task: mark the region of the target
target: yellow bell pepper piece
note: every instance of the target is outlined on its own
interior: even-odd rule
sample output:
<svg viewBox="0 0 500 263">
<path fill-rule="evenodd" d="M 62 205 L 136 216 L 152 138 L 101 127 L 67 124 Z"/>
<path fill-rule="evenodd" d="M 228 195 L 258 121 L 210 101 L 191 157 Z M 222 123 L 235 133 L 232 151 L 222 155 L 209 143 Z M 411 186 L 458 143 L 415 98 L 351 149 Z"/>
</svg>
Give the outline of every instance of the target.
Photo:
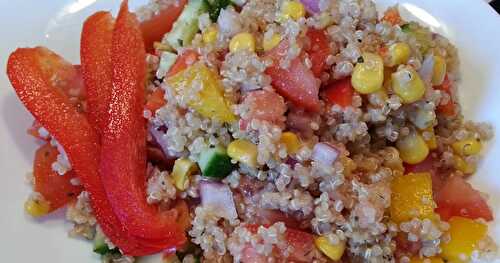
<svg viewBox="0 0 500 263">
<path fill-rule="evenodd" d="M 354 68 L 352 75 L 351 82 L 354 89 L 358 92 L 362 94 L 366 94 L 373 93 L 379 91 L 382 87 L 384 79 L 384 67 L 382 58 L 376 54 L 367 52 L 362 54 L 362 59 L 358 62 Z"/>
<path fill-rule="evenodd" d="M 186 158 L 180 158 L 175 161 L 173 169 L 171 174 L 174 184 L 177 189 L 181 191 L 185 191 L 187 188 L 189 184 L 189 177 L 198 170 L 197 167 L 196 163 Z"/>
<path fill-rule="evenodd" d="M 427 218 L 431 219 L 434 218 L 434 209 L 436 206 L 433 200 L 432 185 L 431 175 L 428 173 L 411 173 L 404 175 L 396 176 L 391 183 L 391 188 L 392 192 L 391 199 L 390 213 L 392 221 L 399 223 L 410 220 L 414 218 L 424 219 Z"/>
<path fill-rule="evenodd" d="M 342 256 L 344 252 L 345 248 L 345 241 L 339 241 L 339 243 L 334 245 L 327 238 L 323 236 L 318 236 L 320 237 L 315 238 L 315 246 L 324 254 L 332 260 L 336 261 L 340 259 Z"/>
<path fill-rule="evenodd" d="M 400 153 L 400 156 L 403 161 L 409 164 L 417 164 L 425 160 L 429 153 L 429 148 L 427 144 L 423 138 L 419 133 L 415 132 L 411 132 L 408 136 L 397 139 L 396 146 Z"/>
<path fill-rule="evenodd" d="M 462 156 L 466 156 L 479 154 L 482 148 L 482 144 L 479 140 L 473 139 L 465 139 L 456 142 L 452 144 L 452 147 L 455 152 L 456 153 Z"/>
<path fill-rule="evenodd" d="M 439 257 L 421 258 L 417 257 L 413 257 L 410 259 L 410 263 L 444 263 L 443 259 Z"/>
<path fill-rule="evenodd" d="M 49 213 L 50 209 L 50 204 L 48 201 L 44 200 L 35 200 L 31 198 L 25 202 L 24 207 L 25 211 L 30 215 L 34 217 L 40 217 L 45 215 Z"/>
<path fill-rule="evenodd" d="M 411 52 L 410 46 L 407 44 L 403 42 L 393 43 L 389 48 L 389 66 L 394 66 L 402 64 L 405 64 L 408 60 L 410 56 Z"/>
<path fill-rule="evenodd" d="M 424 83 L 417 72 L 413 69 L 409 67 L 406 67 L 392 74 L 392 87 L 395 93 L 401 98 L 403 103 L 412 103 L 422 98 L 425 94 L 426 88 Z"/>
<path fill-rule="evenodd" d="M 291 132 L 283 132 L 281 137 L 280 139 L 281 143 L 282 143 L 286 146 L 288 153 L 293 154 L 297 152 L 300 149 L 301 145 L 300 140 L 297 135 Z"/>
<path fill-rule="evenodd" d="M 442 252 L 441 256 L 449 262 L 470 262 L 470 257 L 473 251 L 477 249 L 479 241 L 483 240 L 487 236 L 488 226 L 484 224 L 467 218 L 459 217 L 452 217 L 449 221 L 450 227 L 449 232 L 451 240 L 446 243 L 441 243 Z"/>
<path fill-rule="evenodd" d="M 251 167 L 257 167 L 257 152 L 258 154 L 257 146 L 251 142 L 247 140 L 242 139 L 238 139 L 230 143 L 227 148 L 227 152 L 228 156 L 237 161 L 245 164 Z"/>
<path fill-rule="evenodd" d="M 437 85 L 441 85 L 444 81 L 447 69 L 447 65 L 445 59 L 440 56 L 434 56 L 434 63 L 432 79 L 432 85 L 436 86 Z"/>
<path fill-rule="evenodd" d="M 196 63 L 185 70 L 167 79 L 169 85 L 173 88 L 177 95 L 187 98 L 187 102 L 188 106 L 194 109 L 204 117 L 229 123 L 235 121 L 236 118 L 231 109 L 232 103 L 225 98 L 222 84 L 217 73 L 211 70 L 202 63 Z"/>
</svg>

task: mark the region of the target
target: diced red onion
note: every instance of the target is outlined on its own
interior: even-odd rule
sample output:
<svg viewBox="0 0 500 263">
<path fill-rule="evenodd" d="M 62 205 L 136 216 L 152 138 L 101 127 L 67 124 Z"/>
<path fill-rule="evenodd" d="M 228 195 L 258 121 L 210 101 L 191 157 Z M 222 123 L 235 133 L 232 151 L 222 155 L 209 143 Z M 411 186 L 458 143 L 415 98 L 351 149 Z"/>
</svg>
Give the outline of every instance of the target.
<svg viewBox="0 0 500 263">
<path fill-rule="evenodd" d="M 231 220 L 236 219 L 238 215 L 237 214 L 232 191 L 227 185 L 221 183 L 209 181 L 200 181 L 200 193 L 202 205 L 203 207 L 211 209 L 217 215 L 226 219 Z"/>
<path fill-rule="evenodd" d="M 312 159 L 317 162 L 319 162 L 325 165 L 330 166 L 335 162 L 339 155 L 339 151 L 333 146 L 327 143 L 318 143 L 314 146 L 312 154 Z"/>
<path fill-rule="evenodd" d="M 318 13 L 320 12 L 319 3 L 320 0 L 301 0 L 302 4 L 305 6 L 306 10 L 310 13 Z"/>
<path fill-rule="evenodd" d="M 431 82 L 433 73 L 434 63 L 434 57 L 433 55 L 429 55 L 427 56 L 426 56 L 419 71 L 419 73 L 423 81 L 427 83 Z"/>
</svg>

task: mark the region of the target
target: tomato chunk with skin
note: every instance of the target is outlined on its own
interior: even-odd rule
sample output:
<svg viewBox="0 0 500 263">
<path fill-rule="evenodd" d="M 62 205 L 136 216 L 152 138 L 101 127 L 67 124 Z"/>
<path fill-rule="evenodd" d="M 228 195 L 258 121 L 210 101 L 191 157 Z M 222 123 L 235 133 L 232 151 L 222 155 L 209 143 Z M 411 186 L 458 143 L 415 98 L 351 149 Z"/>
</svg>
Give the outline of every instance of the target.
<svg viewBox="0 0 500 263">
<path fill-rule="evenodd" d="M 249 111 L 247 113 L 244 117 L 245 120 L 249 122 L 254 119 L 267 121 L 274 124 L 279 125 L 283 125 L 285 119 L 284 115 L 287 109 L 284 101 L 282 97 L 276 93 L 272 91 L 266 90 L 260 90 L 248 93 L 245 97 L 243 101 L 244 104 L 249 107 Z"/>
<path fill-rule="evenodd" d="M 109 12 L 97 12 L 88 18 L 84 23 L 81 36 L 81 48 L 80 53 L 81 57 L 83 77 L 87 90 L 88 96 L 87 100 L 88 108 L 88 117 L 91 124 L 100 135 L 107 124 L 107 114 L 111 93 L 111 88 L 112 84 L 111 79 L 112 72 L 111 63 L 111 48 L 112 34 L 114 26 L 114 22 L 113 18 Z"/>
<path fill-rule="evenodd" d="M 264 71 L 271 77 L 273 86 L 279 94 L 297 106 L 313 112 L 319 112 L 321 104 L 318 96 L 320 83 L 311 70 L 305 66 L 301 57 L 301 55 L 291 61 L 289 67 L 285 69 L 280 67 L 280 62 L 289 47 L 287 42 L 282 42 L 281 44 L 268 52 L 266 56 L 273 60 L 273 64 Z"/>
<path fill-rule="evenodd" d="M 154 42 L 161 41 L 164 35 L 170 31 L 174 23 L 177 19 L 181 13 L 184 7 L 188 0 L 178 0 L 167 6 L 162 6 L 160 11 L 152 15 L 152 17 L 141 22 L 140 27 L 142 34 L 146 51 L 152 53 L 154 50 Z"/>
<path fill-rule="evenodd" d="M 309 50 L 307 52 L 312 65 L 311 70 L 313 72 L 314 76 L 320 78 L 321 74 L 325 69 L 327 65 L 326 61 L 328 56 L 332 53 L 332 49 L 330 46 L 331 41 L 329 41 L 327 34 L 325 30 L 318 30 L 310 27 L 305 35 L 309 38 L 310 44 Z"/>
<path fill-rule="evenodd" d="M 57 149 L 49 144 L 45 144 L 36 151 L 33 170 L 34 180 L 34 190 L 42 195 L 50 204 L 50 211 L 53 211 L 61 207 L 74 200 L 79 195 L 82 190 L 82 186 L 72 184 L 71 180 L 76 178 L 76 174 L 72 171 L 68 171 L 65 175 L 60 175 L 52 169 L 52 165 L 57 159 L 59 153 Z"/>
<path fill-rule="evenodd" d="M 146 124 L 143 115 L 145 96 L 145 86 L 146 69 L 145 58 L 146 54 L 138 21 L 134 15 L 128 11 L 126 0 L 122 5 L 116 21 L 113 36 L 111 53 L 113 69 L 111 99 L 108 118 L 109 122 L 103 134 L 100 171 L 103 184 L 112 207 L 121 222 L 131 235 L 142 240 L 151 240 L 157 245 L 167 249 L 180 246 L 185 242 L 185 235 L 177 224 L 175 213 L 168 212 L 160 213 L 157 206 L 150 206 L 146 200 Z"/>
<path fill-rule="evenodd" d="M 452 93 L 451 88 L 452 90 L 452 84 L 448 76 L 449 75 L 446 75 L 444 81 L 441 85 L 435 86 L 434 85 L 434 89 L 440 90 L 450 96 L 450 98 L 446 104 L 439 104 L 437 107 L 437 112 L 449 117 L 454 116 L 457 114 L 457 107 L 455 103 L 451 97 Z"/>
<path fill-rule="evenodd" d="M 436 197 L 437 207 L 435 211 L 440 215 L 443 220 L 448 220 L 454 216 L 458 216 L 473 219 L 482 218 L 487 221 L 493 221 L 493 216 L 491 210 L 486 201 L 482 196 L 480 192 L 476 190 L 467 182 L 462 177 L 454 176 L 448 179 L 444 184 L 442 188 Z"/>
<path fill-rule="evenodd" d="M 354 90 L 352 86 L 350 78 L 340 80 L 336 81 L 325 88 L 323 92 L 323 96 L 328 103 L 334 105 L 338 105 L 341 107 L 345 107 L 352 106 L 352 99 L 354 94 Z"/>
</svg>

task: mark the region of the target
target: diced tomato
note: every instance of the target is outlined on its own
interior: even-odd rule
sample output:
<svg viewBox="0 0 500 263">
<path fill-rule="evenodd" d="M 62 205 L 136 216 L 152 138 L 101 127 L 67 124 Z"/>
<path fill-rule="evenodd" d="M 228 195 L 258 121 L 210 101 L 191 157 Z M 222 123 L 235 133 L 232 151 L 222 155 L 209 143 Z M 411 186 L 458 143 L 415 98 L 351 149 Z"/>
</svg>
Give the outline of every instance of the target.
<svg viewBox="0 0 500 263">
<path fill-rule="evenodd" d="M 391 8 L 387 9 L 383 16 L 382 21 L 385 21 L 392 25 L 398 25 L 402 23 L 402 19 L 396 6 Z"/>
<path fill-rule="evenodd" d="M 311 46 L 307 52 L 312 63 L 311 70 L 315 76 L 319 78 L 326 67 L 326 62 L 327 58 L 332 52 L 330 45 L 331 41 L 329 41 L 328 37 L 325 30 L 318 30 L 313 28 L 309 28 L 306 34 L 310 41 Z"/>
<path fill-rule="evenodd" d="M 486 201 L 482 196 L 480 192 L 476 190 L 467 182 L 461 177 L 457 176 L 453 176 L 446 181 L 436 198 L 437 207 L 436 212 L 439 213 L 442 219 L 447 220 L 454 216 L 459 216 L 473 219 L 482 218 L 485 220 L 489 221 L 493 220 L 493 216 L 491 210 Z"/>
<path fill-rule="evenodd" d="M 50 202 L 50 211 L 53 211 L 65 205 L 75 199 L 83 189 L 82 186 L 76 186 L 71 183 L 71 179 L 76 178 L 76 174 L 72 171 L 68 171 L 65 175 L 60 175 L 52 169 L 52 165 L 57 159 L 59 153 L 57 149 L 49 144 L 45 144 L 36 151 L 33 170 L 34 178 L 34 190 L 42 195 L 46 200 Z"/>
<path fill-rule="evenodd" d="M 164 97 L 165 93 L 163 89 L 158 88 L 148 95 L 146 102 L 145 108 L 150 111 L 154 114 L 159 108 L 163 107 L 166 103 L 166 101 Z"/>
<path fill-rule="evenodd" d="M 280 67 L 279 62 L 286 52 L 288 48 L 288 43 L 284 40 L 280 45 L 269 51 L 269 52 L 265 55 L 273 60 L 273 65 L 267 68 L 265 72 L 272 78 L 272 84 L 276 91 L 286 99 L 298 106 L 313 112 L 318 112 L 320 109 L 320 101 L 318 95 L 320 82 L 315 77 L 311 70 L 304 65 L 300 56 L 292 60 L 288 68 L 284 69 Z"/>
<path fill-rule="evenodd" d="M 330 104 L 334 105 L 338 105 L 342 107 L 347 107 L 352 105 L 352 100 L 354 93 L 350 78 L 344 78 L 346 79 L 336 81 L 325 88 L 323 94 L 324 99 Z"/>
<path fill-rule="evenodd" d="M 446 104 L 439 104 L 437 107 L 438 114 L 439 113 L 449 117 L 455 116 L 457 113 L 457 109 L 455 103 L 451 97 L 452 95 L 452 84 L 448 77 L 448 75 L 446 75 L 444 80 L 442 84 L 437 86 L 434 86 L 434 89 L 443 91 L 443 92 L 447 93 L 450 97 L 450 98 Z"/>
<path fill-rule="evenodd" d="M 290 215 L 287 214 L 278 210 L 264 209 L 258 209 L 256 216 L 256 223 L 263 225 L 271 225 L 278 222 L 282 222 L 289 228 L 298 228 L 300 224 L 300 222 Z"/>
<path fill-rule="evenodd" d="M 394 238 L 395 243 L 396 241 L 397 254 L 399 254 L 409 256 L 418 255 L 418 253 L 422 247 L 422 243 L 419 241 L 409 241 L 408 238 L 408 234 L 403 232 L 399 232 Z"/>
<path fill-rule="evenodd" d="M 444 182 L 443 175 L 438 169 L 436 165 L 438 161 L 431 152 L 425 160 L 417 164 L 412 165 L 410 164 L 404 163 L 405 173 L 414 173 L 427 172 L 431 174 L 432 182 L 432 187 L 434 196 L 436 196 L 438 192 L 442 187 Z"/>
<path fill-rule="evenodd" d="M 146 51 L 152 53 L 154 50 L 154 42 L 161 41 L 164 35 L 170 31 L 174 22 L 175 22 L 181 13 L 187 1 L 188 0 L 180 0 L 176 1 L 173 1 L 171 5 L 164 7 L 157 13 L 147 20 L 143 21 L 140 25 L 140 27 L 144 41 Z"/>
<path fill-rule="evenodd" d="M 284 101 L 282 97 L 276 93 L 272 91 L 266 90 L 261 90 L 248 93 L 244 98 L 243 103 L 250 109 L 245 117 L 246 121 L 251 121 L 253 119 L 264 120 L 269 122 L 280 126 L 284 124 L 285 119 L 284 115 L 287 109 Z"/>
<path fill-rule="evenodd" d="M 176 62 L 172 66 L 167 74 L 167 78 L 171 77 L 182 71 L 195 63 L 198 59 L 199 54 L 196 51 L 192 50 L 185 50 L 183 53 L 178 56 Z"/>
<path fill-rule="evenodd" d="M 304 138 L 308 138 L 312 136 L 314 132 L 310 123 L 314 122 L 319 123 L 320 119 L 319 114 L 315 114 L 301 110 L 292 109 L 287 116 L 287 126 L 293 131 L 299 132 Z"/>
</svg>

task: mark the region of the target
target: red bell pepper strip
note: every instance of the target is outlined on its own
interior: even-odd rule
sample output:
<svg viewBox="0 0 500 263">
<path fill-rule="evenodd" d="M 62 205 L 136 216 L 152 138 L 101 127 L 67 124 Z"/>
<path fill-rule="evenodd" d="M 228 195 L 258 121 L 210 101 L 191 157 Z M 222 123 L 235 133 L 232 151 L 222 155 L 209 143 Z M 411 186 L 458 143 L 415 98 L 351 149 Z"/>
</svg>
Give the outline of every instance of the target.
<svg viewBox="0 0 500 263">
<path fill-rule="evenodd" d="M 154 52 L 154 42 L 161 41 L 164 35 L 171 30 L 173 24 L 181 13 L 184 7 L 188 0 L 178 0 L 180 1 L 175 1 L 170 5 L 162 8 L 159 12 L 155 14 L 150 18 L 142 22 L 140 25 L 144 42 L 147 52 Z"/>
<path fill-rule="evenodd" d="M 117 17 L 113 34 L 112 47 L 113 82 L 109 112 L 109 122 L 104 131 L 102 141 L 101 164 L 101 171 L 102 181 L 110 202 L 120 221 L 131 235 L 144 241 L 154 241 L 155 245 L 161 246 L 165 249 L 181 246 L 185 241 L 184 231 L 175 223 L 176 217 L 175 213 L 160 213 L 158 207 L 149 205 L 146 200 L 146 124 L 143 115 L 145 96 L 145 89 L 146 65 L 145 58 L 146 54 L 139 24 L 135 16 L 128 11 L 127 1 L 124 1 Z"/>
<path fill-rule="evenodd" d="M 89 192 L 91 204 L 98 222 L 107 237 L 125 253 L 131 255 L 143 255 L 152 253 L 151 249 L 142 251 L 133 240 L 129 238 L 128 234 L 114 213 L 109 203 L 98 173 L 98 161 L 100 150 L 97 135 L 87 120 L 86 116 L 73 105 L 66 94 L 53 86 L 50 75 L 45 74 L 54 67 L 58 67 L 62 58 L 47 49 L 39 47 L 37 48 L 24 48 L 18 49 L 10 55 L 7 65 L 7 74 L 19 98 L 36 119 L 44 127 L 54 136 L 63 147 L 67 154 L 73 169 L 77 174 L 85 189 Z"/>
<path fill-rule="evenodd" d="M 50 204 L 50 211 L 53 211 L 61 207 L 74 200 L 79 195 L 82 190 L 82 186 L 74 185 L 71 183 L 71 179 L 76 178 L 76 174 L 71 170 L 61 176 L 52 169 L 52 165 L 57 159 L 59 153 L 56 148 L 47 143 L 39 148 L 36 152 L 33 168 L 34 182 L 34 190 L 42 195 Z"/>
<path fill-rule="evenodd" d="M 107 123 L 107 112 L 111 94 L 111 88 L 112 84 L 111 79 L 112 72 L 111 63 L 111 48 L 112 34 L 114 26 L 114 20 L 110 13 L 101 11 L 94 14 L 88 18 L 84 23 L 81 35 L 81 48 L 80 52 L 81 58 L 83 79 L 87 90 L 88 119 L 90 123 L 101 136 L 104 129 Z"/>
</svg>

